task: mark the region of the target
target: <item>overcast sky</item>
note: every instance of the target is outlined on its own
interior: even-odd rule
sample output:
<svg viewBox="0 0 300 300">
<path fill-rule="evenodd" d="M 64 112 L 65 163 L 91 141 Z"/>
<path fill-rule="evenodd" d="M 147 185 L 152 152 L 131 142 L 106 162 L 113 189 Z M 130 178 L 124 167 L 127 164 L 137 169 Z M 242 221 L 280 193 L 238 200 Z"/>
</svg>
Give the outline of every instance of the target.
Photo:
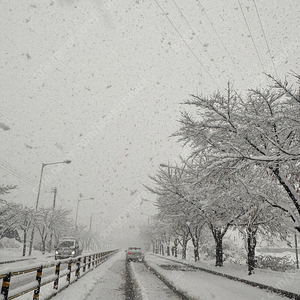
<svg viewBox="0 0 300 300">
<path fill-rule="evenodd" d="M 153 175 L 160 164 L 174 161 L 179 156 L 188 154 L 170 135 L 177 130 L 180 112 L 186 108 L 181 103 L 192 94 L 202 93 L 207 94 L 219 89 L 224 90 L 228 81 L 232 81 L 238 91 L 268 84 L 263 72 L 284 78 L 291 70 L 299 72 L 299 54 L 300 11 L 299 0 L 202 0 L 166 0 L 108 0 L 21 0 L 17 1 L 1 0 L 0 20 L 1 28 L 0 61 L 1 68 L 0 171 L 2 184 L 18 184 L 18 190 L 3 198 L 34 207 L 42 163 L 58 162 L 70 157 L 72 162 L 54 175 L 50 165 L 44 168 L 44 186 L 39 205 L 46 207 L 52 205 L 51 188 L 58 187 L 57 205 L 73 210 L 74 217 L 78 198 L 95 197 L 94 201 L 80 201 L 79 221 L 83 224 L 88 224 L 91 213 L 105 212 L 101 216 L 109 223 L 144 191 L 142 183 L 150 184 L 148 175 Z M 141 205 L 135 212 L 130 223 L 137 219 L 147 219 L 146 215 L 155 212 L 149 201 Z M 149 199 L 156 199 L 150 195 L 144 195 Z"/>
</svg>

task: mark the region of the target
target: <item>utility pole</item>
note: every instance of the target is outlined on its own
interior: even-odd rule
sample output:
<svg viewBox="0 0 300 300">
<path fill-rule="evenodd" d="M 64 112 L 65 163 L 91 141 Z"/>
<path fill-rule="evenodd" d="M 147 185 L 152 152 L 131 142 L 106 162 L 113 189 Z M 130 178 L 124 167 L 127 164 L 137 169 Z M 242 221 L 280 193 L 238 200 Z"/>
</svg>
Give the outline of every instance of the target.
<svg viewBox="0 0 300 300">
<path fill-rule="evenodd" d="M 299 263 L 298 254 L 297 239 L 297 233 L 295 233 L 295 246 L 296 260 L 296 266 L 298 270 L 299 268 Z"/>
<path fill-rule="evenodd" d="M 53 204 L 53 212 L 55 210 L 56 198 L 57 193 L 57 189 L 56 186 L 53 190 L 54 195 Z"/>
<path fill-rule="evenodd" d="M 54 194 L 53 205 L 52 213 L 54 214 L 55 210 L 55 206 L 57 193 L 57 189 L 56 187 L 52 190 Z M 49 253 L 51 253 L 52 247 L 52 243 L 53 235 L 52 230 L 50 236 L 49 249 Z"/>
</svg>

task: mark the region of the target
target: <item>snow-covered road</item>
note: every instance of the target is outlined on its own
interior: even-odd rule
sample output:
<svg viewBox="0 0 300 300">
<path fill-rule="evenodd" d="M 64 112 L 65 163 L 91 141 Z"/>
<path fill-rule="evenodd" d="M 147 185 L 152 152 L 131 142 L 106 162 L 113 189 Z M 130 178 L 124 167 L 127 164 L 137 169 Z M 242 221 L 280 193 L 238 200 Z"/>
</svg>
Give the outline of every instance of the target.
<svg viewBox="0 0 300 300">
<path fill-rule="evenodd" d="M 129 278 L 125 262 L 125 253 L 121 250 L 106 261 L 90 272 L 81 277 L 78 281 L 73 283 L 67 288 L 56 295 L 53 299 L 58 300 L 119 300 L 123 299 L 130 300 L 154 300 L 158 299 L 163 300 L 169 299 L 174 300 L 181 299 L 148 269 L 144 264 L 136 262 L 131 262 L 127 265 L 131 271 L 132 278 Z M 148 254 L 146 257 L 147 264 L 158 272 L 178 289 L 189 295 L 189 299 L 212 300 L 247 300 L 288 299 L 277 295 L 268 293 L 267 291 L 225 278 L 190 268 L 175 262 L 156 256 Z M 131 289 L 128 279 L 133 279 L 138 287 L 139 293 L 131 293 Z M 40 300 L 46 299 L 49 294 L 53 290 L 51 286 L 49 291 L 41 289 Z M 18 298 L 23 300 L 32 299 L 32 294 L 30 293 Z"/>
</svg>

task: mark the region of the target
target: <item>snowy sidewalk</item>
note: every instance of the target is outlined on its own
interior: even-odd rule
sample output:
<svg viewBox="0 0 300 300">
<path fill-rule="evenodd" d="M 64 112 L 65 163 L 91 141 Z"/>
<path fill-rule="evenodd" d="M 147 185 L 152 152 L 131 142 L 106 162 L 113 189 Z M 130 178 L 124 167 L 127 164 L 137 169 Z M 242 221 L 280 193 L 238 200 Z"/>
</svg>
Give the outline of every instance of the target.
<svg viewBox="0 0 300 300">
<path fill-rule="evenodd" d="M 282 297 L 258 288 L 254 288 L 248 285 L 202 271 L 183 269 L 184 270 L 166 269 L 160 265 L 175 265 L 180 262 L 187 263 L 194 266 L 199 267 L 226 274 L 247 280 L 272 286 L 275 288 L 286 290 L 294 293 L 299 294 L 299 280 L 300 276 L 299 272 L 287 273 L 276 272 L 269 270 L 256 270 L 256 274 L 250 276 L 246 274 L 246 266 L 241 266 L 228 264 L 223 268 L 217 268 L 208 263 L 202 262 L 195 262 L 158 255 L 149 254 L 145 257 L 148 264 L 162 275 L 174 285 L 197 299 L 272 299 L 282 299 Z M 251 297 L 247 298 L 244 291 L 248 291 Z"/>
<path fill-rule="evenodd" d="M 122 276 L 125 267 L 124 254 L 120 252 L 118 252 L 111 257 L 106 261 L 93 270 L 89 272 L 83 276 L 77 281 L 72 284 L 67 288 L 57 294 L 53 299 L 58 300 L 69 300 L 86 299 L 97 300 L 95 299 L 107 300 L 111 299 L 118 300 L 125 299 L 123 291 L 123 287 L 124 279 Z M 40 299 L 43 300 L 43 295 L 41 295 Z"/>
</svg>

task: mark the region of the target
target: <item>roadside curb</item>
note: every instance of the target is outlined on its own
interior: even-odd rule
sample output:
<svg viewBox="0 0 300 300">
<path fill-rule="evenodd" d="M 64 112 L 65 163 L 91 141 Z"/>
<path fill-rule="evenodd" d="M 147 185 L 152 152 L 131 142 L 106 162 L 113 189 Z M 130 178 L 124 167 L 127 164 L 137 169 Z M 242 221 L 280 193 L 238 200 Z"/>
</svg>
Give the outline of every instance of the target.
<svg viewBox="0 0 300 300">
<path fill-rule="evenodd" d="M 259 283 L 240 278 L 230 275 L 211 270 L 200 267 L 195 266 L 190 264 L 175 260 L 170 258 L 158 256 L 152 253 L 148 253 L 154 256 L 160 257 L 173 262 L 179 263 L 192 268 L 212 274 L 230 279 L 231 280 L 237 281 L 256 287 L 266 290 L 269 292 L 272 292 L 280 295 L 285 296 L 291 299 L 300 300 L 300 295 L 290 292 Z"/>
</svg>

